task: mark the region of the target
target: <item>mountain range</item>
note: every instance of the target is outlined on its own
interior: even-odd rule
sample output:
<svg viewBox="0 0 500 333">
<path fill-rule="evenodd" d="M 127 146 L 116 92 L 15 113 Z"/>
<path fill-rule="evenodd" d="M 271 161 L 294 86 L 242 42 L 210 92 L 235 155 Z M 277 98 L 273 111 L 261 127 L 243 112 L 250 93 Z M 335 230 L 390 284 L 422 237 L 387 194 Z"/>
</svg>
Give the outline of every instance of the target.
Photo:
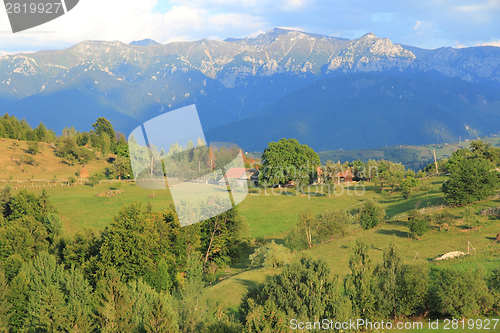
<svg viewBox="0 0 500 333">
<path fill-rule="evenodd" d="M 252 38 L 230 39 L 219 41 L 205 39 L 192 42 L 175 42 L 163 45 L 151 40 L 135 41 L 128 45 L 117 41 L 85 41 L 66 49 L 0 56 L 0 103 L 2 111 L 25 119 L 34 127 L 41 121 L 58 132 L 68 125 L 87 132 L 96 118 L 103 116 L 110 120 L 117 130 L 127 135 L 136 126 L 163 113 L 191 104 L 196 105 L 208 141 L 233 142 L 247 150 L 263 150 L 269 141 L 276 141 L 283 137 L 294 137 L 318 150 L 353 149 L 402 144 L 420 144 L 448 142 L 498 132 L 500 128 L 500 47 L 487 47 L 425 49 L 398 44 L 370 33 L 352 40 L 283 29 L 275 29 Z"/>
</svg>

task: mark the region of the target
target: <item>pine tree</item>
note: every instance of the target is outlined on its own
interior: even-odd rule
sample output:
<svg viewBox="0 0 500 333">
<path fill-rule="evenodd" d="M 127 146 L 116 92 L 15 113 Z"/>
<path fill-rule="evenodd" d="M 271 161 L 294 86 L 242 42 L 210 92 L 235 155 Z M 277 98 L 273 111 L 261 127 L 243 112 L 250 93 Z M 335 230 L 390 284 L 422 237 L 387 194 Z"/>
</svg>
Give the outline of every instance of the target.
<svg viewBox="0 0 500 333">
<path fill-rule="evenodd" d="M 64 279 L 62 282 L 62 288 L 65 294 L 67 302 L 67 318 L 68 320 L 67 327 L 71 328 L 71 332 L 77 333 L 78 332 L 92 332 L 94 325 L 94 319 L 91 314 L 93 306 L 92 289 L 89 284 L 85 279 L 82 273 L 76 269 L 72 268 L 66 272 Z"/>
<path fill-rule="evenodd" d="M 353 307 L 353 311 L 362 318 L 369 319 L 373 317 L 375 300 L 372 290 L 372 279 L 373 275 L 368 254 L 368 246 L 360 240 L 357 240 L 354 253 L 349 262 L 350 274 L 346 276 L 344 283 L 346 295 L 350 298 Z"/>
<path fill-rule="evenodd" d="M 20 272 L 25 272 L 29 282 L 27 321 L 28 321 L 28 330 L 52 332 L 58 332 L 63 330 L 67 325 L 67 320 L 68 310 L 64 294 L 61 289 L 61 285 L 65 277 L 65 273 L 62 266 L 56 263 L 56 258 L 46 252 L 41 252 L 33 261 L 23 265 Z"/>
<path fill-rule="evenodd" d="M 22 331 L 25 326 L 27 322 L 27 318 L 28 314 L 27 310 L 28 306 L 29 281 L 25 271 L 21 270 L 17 276 L 11 281 L 10 286 L 10 290 L 7 299 L 10 305 L 9 314 L 9 327 L 12 332 L 18 332 Z"/>
<path fill-rule="evenodd" d="M 149 311 L 146 318 L 145 326 L 146 332 L 150 333 L 177 332 L 178 328 L 177 322 L 176 313 L 173 308 L 171 299 L 168 295 L 163 293 L 159 293 L 153 300 L 149 307 Z"/>
<path fill-rule="evenodd" d="M 382 264 L 376 269 L 377 281 L 377 312 L 380 317 L 387 317 L 391 316 L 396 317 L 397 305 L 398 301 L 397 297 L 398 287 L 398 281 L 402 267 L 401 264 L 401 258 L 398 253 L 394 244 L 391 244 L 388 250 L 384 252 Z"/>
<path fill-rule="evenodd" d="M 201 293 L 204 286 L 203 277 L 203 267 L 200 256 L 194 253 L 191 253 L 188 258 L 185 283 L 180 292 L 180 314 L 183 332 L 197 332 L 197 326 L 202 320 L 204 311 L 206 313 L 206 304 L 201 297 Z"/>
<path fill-rule="evenodd" d="M 9 287 L 8 287 L 3 269 L 0 269 L 0 332 L 8 332 L 9 319 L 10 315 L 9 313 L 10 305 L 8 301 Z"/>
<path fill-rule="evenodd" d="M 105 274 L 104 278 L 98 281 L 95 292 L 96 296 L 96 317 L 102 332 L 110 333 L 121 332 L 131 332 L 133 328 L 132 317 L 132 308 L 133 303 L 126 286 L 121 280 L 121 275 L 115 270 L 110 270 Z"/>
</svg>

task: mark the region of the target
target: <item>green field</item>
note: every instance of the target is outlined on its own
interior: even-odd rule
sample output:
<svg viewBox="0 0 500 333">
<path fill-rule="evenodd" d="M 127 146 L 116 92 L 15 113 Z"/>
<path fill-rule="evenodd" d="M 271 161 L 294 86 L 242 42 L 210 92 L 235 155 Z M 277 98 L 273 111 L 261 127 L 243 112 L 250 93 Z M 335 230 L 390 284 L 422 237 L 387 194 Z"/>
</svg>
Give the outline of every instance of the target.
<svg viewBox="0 0 500 333">
<path fill-rule="evenodd" d="M 341 279 L 349 272 L 348 263 L 356 240 L 362 238 L 370 247 L 370 260 L 375 264 L 381 261 L 383 252 L 392 243 L 396 244 L 404 263 L 414 265 L 428 265 L 432 267 L 451 265 L 458 267 L 492 268 L 500 266 L 500 245 L 494 241 L 494 236 L 500 232 L 498 220 L 490 221 L 485 226 L 473 229 L 466 227 L 460 217 L 465 208 L 444 208 L 457 218 L 456 226 L 441 230 L 433 228 L 424 235 L 421 240 L 415 240 L 408 232 L 406 213 L 413 209 L 426 209 L 439 206 L 444 202 L 441 187 L 447 176 L 435 176 L 423 180 L 431 185 L 429 191 L 416 194 L 408 200 L 404 200 L 399 192 L 384 195 L 377 193 L 375 185 L 368 182 L 348 185 L 328 196 L 320 186 L 311 186 L 301 195 L 292 188 L 282 189 L 252 189 L 246 199 L 238 205 L 239 214 L 248 226 L 248 238 L 260 240 L 272 240 L 281 245 L 288 232 L 296 225 L 299 213 L 307 209 L 317 213 L 330 209 L 340 209 L 355 212 L 365 200 L 373 198 L 386 208 L 387 223 L 365 231 L 357 224 L 351 225 L 347 236 L 324 243 L 294 254 L 292 262 L 305 255 L 326 261 L 333 274 Z M 61 216 L 64 236 L 70 236 L 76 231 L 86 227 L 103 230 L 123 206 L 139 201 L 144 205 L 151 204 L 153 210 L 163 210 L 173 206 L 173 201 L 169 190 L 154 190 L 141 188 L 133 182 L 121 181 L 119 187 L 122 193 L 109 197 L 96 196 L 116 188 L 118 181 L 104 181 L 93 188 L 78 181 L 75 186 L 69 186 L 63 181 L 51 182 L 44 177 L 47 172 L 37 168 L 32 175 L 18 170 L 11 160 L 2 164 L 5 172 L 11 172 L 17 177 L 12 179 L 0 174 L 0 187 L 8 185 L 18 190 L 25 189 L 40 194 L 44 188 Z M 236 315 L 241 299 L 249 289 L 265 281 L 268 276 L 279 273 L 281 269 L 251 269 L 248 257 L 256 247 L 248 246 L 241 259 L 231 267 L 220 267 L 218 274 L 218 280 L 204 289 L 204 297 L 222 305 Z M 436 263 L 435 258 L 447 252 L 456 251 L 467 252 L 469 243 L 475 248 L 467 257 Z M 52 156 L 47 160 L 52 171 L 60 171 L 69 178 L 76 167 L 70 167 L 59 162 L 58 158 Z M 500 198 L 471 205 L 474 212 L 489 207 L 500 207 Z M 87 166 L 94 172 L 105 168 L 108 164 L 102 159 Z M 10 146 L 0 145 L 0 149 L 10 150 L 11 142 L 7 142 Z M 21 155 L 20 149 L 25 149 L 20 145 L 14 150 Z M 48 146 L 45 155 L 53 154 Z M 440 149 L 452 149 L 449 144 Z M 418 332 L 436 332 L 424 329 Z"/>
</svg>

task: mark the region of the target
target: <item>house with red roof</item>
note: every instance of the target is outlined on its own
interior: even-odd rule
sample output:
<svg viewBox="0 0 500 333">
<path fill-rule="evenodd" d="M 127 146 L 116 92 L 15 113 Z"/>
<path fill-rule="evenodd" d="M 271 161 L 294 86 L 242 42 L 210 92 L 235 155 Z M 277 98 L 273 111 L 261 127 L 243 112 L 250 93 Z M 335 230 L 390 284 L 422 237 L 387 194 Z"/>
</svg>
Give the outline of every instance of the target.
<svg viewBox="0 0 500 333">
<path fill-rule="evenodd" d="M 243 186 L 250 180 L 256 185 L 258 185 L 258 177 L 259 171 L 255 169 L 237 168 L 229 168 L 226 173 L 224 177 L 221 178 L 218 182 L 218 184 L 223 186 L 227 185 L 226 178 L 228 181 L 235 180 L 239 186 Z"/>
</svg>

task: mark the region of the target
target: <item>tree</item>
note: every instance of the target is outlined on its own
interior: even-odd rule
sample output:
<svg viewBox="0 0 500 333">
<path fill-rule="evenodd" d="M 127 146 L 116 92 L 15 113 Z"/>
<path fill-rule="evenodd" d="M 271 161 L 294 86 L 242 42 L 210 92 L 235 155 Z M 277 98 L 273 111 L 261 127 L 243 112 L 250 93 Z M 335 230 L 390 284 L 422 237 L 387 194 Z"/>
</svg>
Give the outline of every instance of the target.
<svg viewBox="0 0 500 333">
<path fill-rule="evenodd" d="M 356 243 L 353 256 L 349 259 L 349 267 L 351 271 L 344 280 L 344 285 L 345 293 L 349 298 L 352 304 L 354 314 L 365 319 L 369 319 L 375 316 L 375 299 L 372 291 L 373 275 L 373 270 L 371 266 L 368 254 L 368 246 L 363 241 L 359 240 Z"/>
<path fill-rule="evenodd" d="M 124 280 L 127 281 L 142 276 L 148 270 L 152 269 L 154 266 L 152 251 L 154 251 L 155 247 L 148 238 L 150 230 L 148 217 L 139 203 L 134 203 L 123 208 L 113 220 L 110 227 L 106 229 L 102 237 L 102 244 L 100 247 L 100 261 L 104 268 L 114 267 L 122 275 Z"/>
<path fill-rule="evenodd" d="M 236 208 L 233 208 L 198 224 L 200 232 L 201 242 L 200 251 L 204 254 L 203 257 L 204 269 L 206 270 L 208 262 L 215 259 L 221 263 L 229 263 L 237 248 L 239 241 L 239 233 L 241 225 L 241 221 L 238 215 Z"/>
<path fill-rule="evenodd" d="M 425 309 L 428 302 L 429 292 L 429 270 L 427 265 L 403 265 L 397 278 L 397 293 L 396 316 L 415 316 L 425 312 Z"/>
<path fill-rule="evenodd" d="M 378 266 L 375 271 L 376 279 L 375 283 L 378 285 L 376 287 L 377 291 L 376 296 L 377 312 L 380 317 L 386 318 L 390 316 L 396 319 L 397 313 L 398 296 L 397 292 L 398 286 L 398 281 L 401 271 L 401 262 L 402 260 L 394 244 L 390 244 L 389 250 L 384 251 L 382 264 Z"/>
<path fill-rule="evenodd" d="M 419 239 L 428 231 L 430 222 L 428 216 L 424 216 L 420 214 L 415 210 L 409 213 L 407 225 L 410 231 L 413 235 L 415 238 Z"/>
<path fill-rule="evenodd" d="M 374 201 L 372 200 L 367 200 L 364 204 L 359 213 L 359 219 L 361 226 L 365 229 L 369 229 L 374 227 L 384 222 L 385 216 L 385 209 Z"/>
<path fill-rule="evenodd" d="M 127 143 L 125 138 L 124 135 L 120 135 L 118 142 L 115 148 L 115 154 L 119 157 L 123 157 L 128 159 L 130 157 L 129 152 L 128 143 Z"/>
<path fill-rule="evenodd" d="M 317 221 L 314 216 L 310 210 L 306 210 L 306 211 L 300 213 L 299 216 L 298 228 L 304 234 L 308 246 L 310 249 L 313 245 L 313 234 L 315 230 L 317 225 Z"/>
<path fill-rule="evenodd" d="M 177 314 L 172 305 L 172 301 L 170 295 L 159 293 L 153 298 L 151 303 L 149 304 L 149 308 L 145 318 L 145 329 L 147 333 L 178 332 Z"/>
<path fill-rule="evenodd" d="M 131 310 L 132 314 L 132 320 L 136 331 L 143 332 L 176 332 L 178 328 L 177 323 L 177 314 L 173 307 L 171 295 L 157 292 L 140 279 L 139 280 L 130 282 L 127 286 L 128 292 L 131 297 L 132 306 Z"/>
<path fill-rule="evenodd" d="M 75 141 L 75 139 L 71 137 L 64 137 L 59 140 L 57 145 L 58 149 L 58 156 L 62 158 L 64 162 L 68 163 L 70 166 L 77 162 L 80 163 L 86 163 L 92 160 L 95 156 L 93 152 L 88 149 L 84 147 L 79 147 Z"/>
<path fill-rule="evenodd" d="M 187 268 L 185 273 L 186 277 L 182 288 L 180 291 L 180 298 L 181 310 L 179 311 L 181 327 L 182 331 L 192 333 L 197 332 L 197 325 L 202 321 L 203 315 L 207 310 L 207 306 L 206 301 L 203 300 L 201 296 L 202 290 L 204 286 L 203 277 L 203 266 L 200 255 L 196 253 L 190 253 L 188 257 Z"/>
<path fill-rule="evenodd" d="M 95 292 L 96 298 L 96 317 L 102 332 L 118 333 L 119 332 L 131 332 L 134 326 L 132 320 L 133 313 L 132 308 L 133 302 L 127 286 L 121 280 L 121 275 L 115 270 L 112 269 L 107 271 L 105 275 L 97 284 Z"/>
<path fill-rule="evenodd" d="M 336 280 L 331 278 L 329 270 L 325 262 L 304 257 L 298 262 L 284 267 L 281 273 L 270 277 L 268 281 L 254 290 L 249 292 L 244 299 L 241 306 L 242 315 L 246 320 L 248 328 L 248 322 L 261 325 L 262 323 L 255 318 L 259 314 L 267 317 L 268 322 L 272 323 L 273 332 L 289 331 L 282 328 L 287 328 L 285 318 L 307 318 L 311 321 L 318 321 L 322 318 L 328 318 L 341 321 L 349 317 L 350 313 L 347 298 L 340 293 L 338 289 L 339 285 Z"/>
<path fill-rule="evenodd" d="M 276 142 L 270 142 L 262 155 L 263 172 L 263 176 L 270 184 L 284 184 L 294 179 L 294 176 L 298 170 L 305 169 L 309 174 L 311 178 L 316 171 L 316 167 L 320 165 L 320 160 L 318 154 L 311 148 L 306 145 L 302 145 L 295 139 L 284 139 L 284 138 Z"/>
<path fill-rule="evenodd" d="M 48 138 L 48 131 L 44 124 L 41 121 L 40 123 L 36 129 L 34 130 L 37 138 L 38 139 L 37 141 L 45 142 Z"/>
<path fill-rule="evenodd" d="M 8 301 L 9 288 L 7 283 L 3 269 L 0 268 L 0 332 L 8 332 L 10 305 Z"/>
<path fill-rule="evenodd" d="M 69 272 L 64 270 L 62 266 L 56 263 L 55 257 L 45 252 L 41 252 L 34 260 L 23 265 L 18 275 L 12 280 L 9 298 L 11 302 L 11 326 L 15 331 L 22 330 L 37 332 L 56 332 L 68 330 L 75 332 L 87 332 L 91 330 L 92 326 L 91 310 L 92 290 L 83 276 L 78 270 L 72 268 Z"/>
<path fill-rule="evenodd" d="M 411 175 L 407 175 L 407 178 L 402 181 L 400 186 L 403 198 L 406 200 L 408 200 L 413 192 L 419 187 L 420 183 L 419 179 L 413 178 L 415 177 Z M 413 174 L 415 174 L 414 171 Z"/>
<path fill-rule="evenodd" d="M 29 300 L 28 302 L 29 288 L 29 280 L 27 274 L 25 270 L 21 270 L 13 279 L 10 284 L 10 290 L 7 299 L 10 305 L 9 314 L 9 327 L 11 331 L 16 332 L 21 332 L 27 321 L 28 312 L 28 308 Z"/>
<path fill-rule="evenodd" d="M 108 120 L 103 117 L 99 117 L 96 121 L 97 122 L 92 125 L 93 127 L 96 135 L 100 137 L 101 133 L 106 133 L 109 139 L 115 140 L 116 135 L 112 125 Z"/>
<path fill-rule="evenodd" d="M 493 299 L 487 287 L 483 271 L 479 270 L 450 268 L 444 268 L 437 271 L 434 280 L 435 296 L 439 312 L 443 315 L 449 315 L 455 318 L 468 317 L 486 314 L 493 304 Z"/>
<path fill-rule="evenodd" d="M 483 200 L 494 194 L 498 184 L 498 172 L 493 170 L 493 164 L 485 159 L 475 158 L 463 158 L 454 155 L 447 165 L 450 174 L 449 179 L 444 182 L 442 189 L 444 193 L 444 199 L 447 204 L 453 206 L 458 206 Z"/>
</svg>

